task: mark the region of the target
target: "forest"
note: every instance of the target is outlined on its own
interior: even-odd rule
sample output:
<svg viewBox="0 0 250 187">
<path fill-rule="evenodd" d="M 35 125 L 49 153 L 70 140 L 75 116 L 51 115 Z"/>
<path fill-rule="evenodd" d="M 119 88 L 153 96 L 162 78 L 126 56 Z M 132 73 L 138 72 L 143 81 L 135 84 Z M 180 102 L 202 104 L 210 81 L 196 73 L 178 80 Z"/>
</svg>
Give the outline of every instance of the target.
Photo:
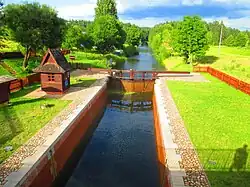
<svg viewBox="0 0 250 187">
<path fill-rule="evenodd" d="M 51 7 L 37 3 L 9 4 L 5 6 L 1 4 L 0 40 L 0 52 L 8 52 L 21 51 L 24 55 L 22 66 L 24 71 L 29 69 L 29 60 L 32 64 L 31 54 L 35 52 L 38 56 L 42 56 L 48 48 L 57 48 L 68 49 L 73 52 L 81 52 L 80 56 L 91 57 L 88 59 L 77 59 L 80 61 L 95 59 L 96 55 L 94 54 L 100 54 L 99 57 L 103 60 L 98 62 L 100 67 L 104 67 L 106 62 L 100 55 L 111 55 L 119 61 L 118 57 L 114 55 L 114 51 L 121 50 L 124 52 L 121 56 L 128 57 L 138 54 L 137 48 L 139 45 L 143 45 L 148 41 L 149 28 L 141 28 L 135 25 L 128 23 L 122 23 L 117 16 L 116 4 L 114 0 L 98 0 L 96 9 L 94 21 L 76 20 L 65 20 L 59 17 L 58 16 L 56 10 Z M 93 64 L 98 67 L 98 64 Z"/>
</svg>

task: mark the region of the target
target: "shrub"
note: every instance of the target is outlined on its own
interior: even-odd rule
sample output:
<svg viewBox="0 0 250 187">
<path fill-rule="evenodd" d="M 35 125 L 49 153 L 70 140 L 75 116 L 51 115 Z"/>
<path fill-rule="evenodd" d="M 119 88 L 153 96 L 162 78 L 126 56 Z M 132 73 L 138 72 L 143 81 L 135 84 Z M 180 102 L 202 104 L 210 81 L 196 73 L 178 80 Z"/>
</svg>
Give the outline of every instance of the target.
<svg viewBox="0 0 250 187">
<path fill-rule="evenodd" d="M 125 56 L 129 57 L 134 56 L 139 54 L 139 53 L 136 47 L 131 45 L 124 45 L 123 51 L 124 51 Z"/>
</svg>

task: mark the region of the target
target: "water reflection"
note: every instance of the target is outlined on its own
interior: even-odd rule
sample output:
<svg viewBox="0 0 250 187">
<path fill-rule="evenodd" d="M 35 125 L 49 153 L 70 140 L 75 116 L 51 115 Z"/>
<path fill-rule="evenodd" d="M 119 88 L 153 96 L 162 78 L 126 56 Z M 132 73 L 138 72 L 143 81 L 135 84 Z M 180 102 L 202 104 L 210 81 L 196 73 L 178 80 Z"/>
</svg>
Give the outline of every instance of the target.
<svg viewBox="0 0 250 187">
<path fill-rule="evenodd" d="M 152 107 L 152 101 L 147 99 L 144 101 L 140 99 L 136 100 L 127 99 L 131 96 L 120 97 L 124 100 L 119 100 L 119 97 L 112 97 L 109 104 L 107 106 L 105 113 L 83 155 L 78 165 L 66 186 L 69 187 L 76 187 L 80 186 L 93 187 L 159 187 L 159 180 L 155 142 L 154 135 L 152 110 L 148 109 Z M 129 112 L 131 107 L 133 107 L 133 113 Z"/>
</svg>

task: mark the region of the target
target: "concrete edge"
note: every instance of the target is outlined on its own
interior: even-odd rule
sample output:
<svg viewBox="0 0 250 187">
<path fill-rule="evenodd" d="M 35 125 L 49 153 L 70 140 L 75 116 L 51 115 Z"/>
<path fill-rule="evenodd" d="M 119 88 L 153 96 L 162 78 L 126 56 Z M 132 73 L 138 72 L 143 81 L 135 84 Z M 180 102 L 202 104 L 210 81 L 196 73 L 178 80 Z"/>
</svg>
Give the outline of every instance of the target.
<svg viewBox="0 0 250 187">
<path fill-rule="evenodd" d="M 164 97 L 163 93 L 161 89 L 162 85 L 162 81 L 158 79 L 155 82 L 154 90 L 155 94 L 156 101 L 156 105 L 158 112 L 159 123 L 161 131 L 161 134 L 165 151 L 166 158 L 165 173 L 165 177 L 169 179 L 169 184 L 170 182 L 171 187 L 185 187 L 183 176 L 184 178 L 186 175 L 185 171 L 180 167 L 181 156 L 175 152 L 178 147 L 177 144 L 174 143 L 173 138 L 174 136 L 171 130 L 171 127 L 167 112 L 166 111 L 166 105 L 164 101 Z"/>
</svg>

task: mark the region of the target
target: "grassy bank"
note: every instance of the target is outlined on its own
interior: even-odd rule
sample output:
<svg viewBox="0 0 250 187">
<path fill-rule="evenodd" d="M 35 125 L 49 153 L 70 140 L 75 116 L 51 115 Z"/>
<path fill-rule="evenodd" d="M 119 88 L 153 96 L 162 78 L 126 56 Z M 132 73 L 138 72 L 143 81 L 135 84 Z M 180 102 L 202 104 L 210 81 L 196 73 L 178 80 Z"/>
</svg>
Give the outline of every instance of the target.
<svg viewBox="0 0 250 187">
<path fill-rule="evenodd" d="M 1 130 L 0 137 L 0 163 L 10 156 L 15 150 L 23 144 L 55 116 L 65 107 L 71 102 L 56 99 L 34 98 L 27 98 L 24 96 L 39 87 L 41 85 L 33 85 L 15 93 L 11 94 L 11 106 L 0 106 L 0 126 Z M 3 149 L 7 146 L 12 146 L 13 150 L 7 152 Z M 46 106 L 44 108 L 40 106 Z"/>
<path fill-rule="evenodd" d="M 192 141 L 197 149 L 200 159 L 204 166 L 210 181 L 213 187 L 231 187 L 248 186 L 250 183 L 250 158 L 249 149 L 245 152 L 242 145 L 246 144 L 250 148 L 250 122 L 249 124 L 250 115 L 249 111 L 250 105 L 250 98 L 249 96 L 206 74 L 204 76 L 212 82 L 208 83 L 192 83 L 173 81 L 168 81 L 167 83 L 170 89 L 176 104 L 184 121 Z M 242 170 L 238 173 L 236 170 L 230 171 L 232 165 L 237 166 Z M 238 153 L 236 160 L 235 158 L 235 154 Z M 244 172 L 244 166 L 246 167 Z"/>
<path fill-rule="evenodd" d="M 99 68 L 107 68 L 107 60 L 111 59 L 112 57 L 112 61 L 116 63 L 124 63 L 126 60 L 126 58 L 124 57 L 112 54 L 105 54 L 107 55 L 91 53 L 76 51 L 68 55 L 66 55 L 67 60 L 71 63 L 81 63 L 85 65 L 87 69 L 88 67 Z M 70 56 L 75 56 L 75 60 L 70 60 Z"/>
<path fill-rule="evenodd" d="M 28 76 L 28 75 L 33 73 L 33 71 L 32 70 L 38 66 L 41 62 L 41 58 L 39 57 L 34 57 L 30 58 L 28 66 L 25 71 L 22 66 L 23 64 L 23 58 L 13 59 L 4 59 L 4 61 L 9 67 L 13 69 L 16 73 L 15 77 L 19 77 L 17 78 Z"/>
<path fill-rule="evenodd" d="M 222 47 L 219 55 L 218 48 L 219 47 L 213 46 L 211 46 L 205 57 L 200 61 L 199 60 L 199 65 L 208 65 L 220 70 L 247 82 L 250 82 L 250 49 L 244 48 L 225 47 L 225 46 Z M 165 67 L 171 70 L 177 70 L 190 71 L 192 70 L 192 66 L 184 63 L 182 58 L 180 57 L 170 57 L 164 61 Z"/>
</svg>

